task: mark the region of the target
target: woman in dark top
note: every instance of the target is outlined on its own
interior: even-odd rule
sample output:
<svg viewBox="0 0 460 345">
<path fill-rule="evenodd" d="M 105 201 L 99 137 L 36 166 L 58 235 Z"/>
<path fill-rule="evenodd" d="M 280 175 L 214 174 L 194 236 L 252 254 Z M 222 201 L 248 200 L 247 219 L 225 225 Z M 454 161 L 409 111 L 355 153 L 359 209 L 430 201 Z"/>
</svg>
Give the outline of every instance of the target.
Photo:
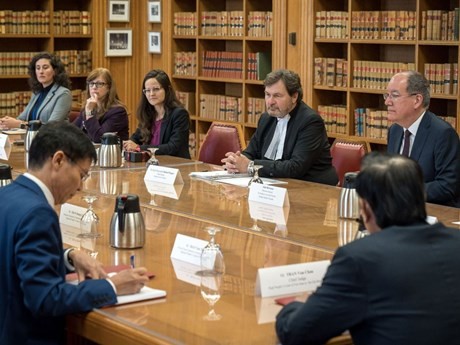
<svg viewBox="0 0 460 345">
<path fill-rule="evenodd" d="M 96 143 L 100 143 L 102 134 L 109 132 L 117 133 L 122 140 L 127 140 L 129 136 L 129 124 L 128 117 L 125 105 L 119 99 L 115 83 L 109 70 L 105 68 L 96 68 L 87 76 L 87 100 L 79 116 L 75 119 L 73 123 L 84 131 L 91 140 Z"/>
<path fill-rule="evenodd" d="M 142 86 L 142 96 L 137 111 L 138 128 L 128 141 L 124 141 L 124 149 L 128 151 L 145 150 L 149 148 L 158 148 L 155 154 L 162 155 L 169 155 L 186 158 L 190 159 L 189 146 L 189 140 L 190 118 L 188 112 L 183 107 L 177 98 L 168 75 L 162 70 L 157 69 L 149 72 L 144 78 Z"/>
</svg>

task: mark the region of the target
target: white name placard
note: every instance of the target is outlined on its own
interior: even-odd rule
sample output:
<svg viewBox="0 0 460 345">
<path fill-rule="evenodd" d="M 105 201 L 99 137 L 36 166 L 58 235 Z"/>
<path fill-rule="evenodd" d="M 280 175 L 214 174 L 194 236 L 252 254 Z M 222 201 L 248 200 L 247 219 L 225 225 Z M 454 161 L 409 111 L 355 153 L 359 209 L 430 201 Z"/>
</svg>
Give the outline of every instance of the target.
<svg viewBox="0 0 460 345">
<path fill-rule="evenodd" d="M 150 165 L 148 168 L 144 177 L 144 180 L 149 181 L 172 185 L 175 184 L 184 184 L 179 169 L 155 165 Z"/>
<path fill-rule="evenodd" d="M 176 185 L 167 184 L 145 180 L 144 181 L 147 189 L 151 195 L 159 195 L 178 200 L 182 191 L 184 185 L 182 184 L 174 184 Z"/>
<path fill-rule="evenodd" d="M 297 264 L 258 269 L 258 272 L 256 284 L 256 295 L 260 295 L 262 297 L 269 297 L 292 294 L 309 291 L 313 291 L 320 285 L 330 263 L 329 259 L 324 261 L 321 261 Z"/>
<path fill-rule="evenodd" d="M 86 208 L 74 205 L 72 205 L 68 203 L 64 203 L 61 207 L 60 214 L 60 223 L 63 224 L 79 229 L 80 229 L 80 221 L 84 213 L 86 212 Z"/>
<path fill-rule="evenodd" d="M 250 218 L 260 220 L 277 224 L 286 225 L 289 213 L 289 207 L 280 207 L 258 202 L 253 201 L 249 201 L 249 208 Z"/>
<path fill-rule="evenodd" d="M 201 253 L 203 249 L 207 244 L 207 241 L 184 235 L 180 234 L 177 234 L 172 251 L 170 256 L 171 258 L 190 263 L 197 266 L 201 266 Z"/>
<path fill-rule="evenodd" d="M 200 266 L 192 264 L 179 260 L 171 258 L 171 262 L 173 266 L 174 271 L 176 275 L 176 278 L 180 280 L 198 287 L 201 285 L 201 277 L 196 274 L 201 268 Z"/>
<path fill-rule="evenodd" d="M 289 206 L 289 200 L 287 190 L 286 188 L 278 187 L 271 185 L 261 184 L 255 183 L 250 185 L 248 200 L 272 205 L 280 207 Z"/>
<path fill-rule="evenodd" d="M 11 146 L 10 142 L 8 138 L 8 135 L 0 133 L 0 159 L 7 160 L 9 159 L 9 155 L 11 151 Z"/>
</svg>

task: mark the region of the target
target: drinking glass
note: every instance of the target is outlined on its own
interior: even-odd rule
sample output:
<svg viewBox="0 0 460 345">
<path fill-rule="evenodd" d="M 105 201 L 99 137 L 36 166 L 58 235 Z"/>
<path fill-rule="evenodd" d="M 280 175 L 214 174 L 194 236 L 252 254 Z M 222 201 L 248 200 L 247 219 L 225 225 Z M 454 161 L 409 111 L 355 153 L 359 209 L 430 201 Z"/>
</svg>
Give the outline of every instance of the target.
<svg viewBox="0 0 460 345">
<path fill-rule="evenodd" d="M 253 220 L 253 224 L 250 229 L 254 231 L 262 231 L 262 228 L 258 226 L 258 219 L 254 218 L 252 218 Z"/>
<path fill-rule="evenodd" d="M 150 165 L 159 165 L 159 162 L 155 155 L 155 154 L 158 149 L 159 148 L 149 148 L 147 149 L 151 152 L 151 156 L 147 162 L 146 163 L 147 168 Z"/>
<path fill-rule="evenodd" d="M 216 313 L 214 308 L 217 301 L 221 298 L 222 292 L 222 275 L 216 275 L 212 276 L 201 276 L 201 294 L 203 298 L 207 303 L 209 307 L 208 313 L 204 317 L 203 315 L 203 320 L 210 321 L 215 321 L 219 320 L 223 317 Z"/>
<path fill-rule="evenodd" d="M 98 232 L 98 228 L 99 218 L 94 211 L 93 206 L 93 202 L 97 200 L 97 197 L 93 195 L 86 195 L 81 198 L 86 201 L 88 205 L 86 211 L 83 215 L 80 220 L 80 233 L 78 236 L 81 240 L 81 246 L 89 250 L 90 254 L 95 259 L 98 253 L 94 251 L 96 239 L 103 235 Z"/>
<path fill-rule="evenodd" d="M 210 236 L 210 239 L 208 243 L 203 249 L 201 255 L 201 271 L 198 273 L 202 276 L 206 276 L 223 275 L 225 272 L 225 265 L 223 255 L 220 249 L 220 247 L 215 241 L 215 234 L 221 230 L 217 227 L 208 227 L 204 230 L 206 230 Z"/>
<path fill-rule="evenodd" d="M 254 174 L 250 181 L 249 180 L 248 187 L 253 183 L 256 183 L 263 184 L 263 182 L 261 178 L 260 178 L 258 173 L 259 169 L 263 167 L 262 165 L 255 165 L 253 166 L 254 170 Z"/>
</svg>

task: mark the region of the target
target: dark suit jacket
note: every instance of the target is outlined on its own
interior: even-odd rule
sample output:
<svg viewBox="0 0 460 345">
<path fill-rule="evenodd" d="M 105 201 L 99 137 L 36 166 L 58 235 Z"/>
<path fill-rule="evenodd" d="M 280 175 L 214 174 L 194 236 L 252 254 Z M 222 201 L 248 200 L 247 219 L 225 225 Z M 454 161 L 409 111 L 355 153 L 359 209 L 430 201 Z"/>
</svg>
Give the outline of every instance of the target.
<svg viewBox="0 0 460 345">
<path fill-rule="evenodd" d="M 63 255 L 61 232 L 57 214 L 47 201 L 43 193 L 35 182 L 21 175 L 10 185 L 0 188 L 0 198 L 5 201 L 0 208 L 0 340 L 1 345 L 18 344 L 63 344 L 65 321 L 65 314 L 86 312 L 94 308 L 116 303 L 117 299 L 112 287 L 106 280 L 91 280 L 83 282 L 77 286 L 65 283 L 66 270 Z"/>
<path fill-rule="evenodd" d="M 338 249 L 320 287 L 308 299 L 306 303 L 294 302 L 285 306 L 277 316 L 276 329 L 282 344 L 322 344 L 349 329 L 355 345 L 407 345 L 460 344 L 460 256 L 457 251 L 460 246 L 460 231 L 446 227 L 439 223 L 434 225 L 421 224 L 407 227 L 391 227 L 351 243 Z"/>
<path fill-rule="evenodd" d="M 72 98 L 70 90 L 62 86 L 54 84 L 44 100 L 40 106 L 37 119 L 44 123 L 51 121 L 68 120 L 68 116 L 72 105 Z M 29 115 L 33 107 L 39 96 L 38 92 L 37 94 L 33 94 L 29 102 L 23 112 L 17 118 L 24 121 L 29 121 Z"/>
<path fill-rule="evenodd" d="M 410 157 L 419 163 L 423 171 L 426 188 L 427 201 L 433 203 L 460 207 L 460 144 L 458 135 L 451 125 L 447 123 L 429 111 L 426 111 L 418 129 L 412 149 Z M 393 124 L 388 131 L 388 145 L 387 150 L 391 153 L 399 153 L 403 135 L 403 128 L 397 124 Z"/>
<path fill-rule="evenodd" d="M 264 158 L 266 152 L 274 135 L 277 123 L 277 119 L 265 113 L 261 116 L 256 130 L 248 146 L 243 152 L 245 156 L 254 161 L 256 165 L 263 165 L 263 168 L 259 170 L 261 176 L 284 178 L 292 178 L 333 185 L 337 185 L 338 179 L 335 169 L 332 165 L 332 158 L 330 152 L 330 148 L 324 123 L 322 119 L 314 110 L 307 106 L 304 102 L 300 102 L 290 114 L 291 117 L 288 124 L 282 159 L 274 161 Z"/>
<path fill-rule="evenodd" d="M 159 148 L 156 154 L 161 155 L 170 155 L 190 159 L 189 144 L 190 118 L 188 112 L 183 108 L 175 108 L 169 114 L 165 114 L 161 124 L 160 135 L 160 145 L 156 146 Z M 136 132 L 132 135 L 130 139 L 141 147 L 142 150 L 146 150 L 150 147 L 155 147 L 153 146 L 142 142 L 139 128 L 137 128 Z"/>
<path fill-rule="evenodd" d="M 83 110 L 73 123 L 85 132 L 92 142 L 97 143 L 101 143 L 101 137 L 104 133 L 111 132 L 116 132 L 121 140 L 128 140 L 129 136 L 129 124 L 128 115 L 125 108 L 120 106 L 116 106 L 109 109 L 99 120 L 95 116 L 87 120 L 86 119 L 85 111 Z"/>
</svg>

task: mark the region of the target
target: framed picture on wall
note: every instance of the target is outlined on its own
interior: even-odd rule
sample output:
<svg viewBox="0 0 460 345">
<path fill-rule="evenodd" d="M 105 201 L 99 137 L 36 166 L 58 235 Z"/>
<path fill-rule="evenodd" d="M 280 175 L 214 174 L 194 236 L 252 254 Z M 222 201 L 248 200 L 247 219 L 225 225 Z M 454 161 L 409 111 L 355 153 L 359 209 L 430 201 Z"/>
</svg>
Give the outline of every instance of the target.
<svg viewBox="0 0 460 345">
<path fill-rule="evenodd" d="M 155 23 L 161 23 L 161 2 L 159 1 L 153 1 L 149 0 L 148 3 L 148 12 L 147 10 L 148 16 L 148 22 Z"/>
<path fill-rule="evenodd" d="M 157 54 L 161 54 L 161 32 L 149 32 L 148 35 L 148 41 L 149 53 Z"/>
<path fill-rule="evenodd" d="M 108 21 L 111 22 L 129 22 L 130 18 L 130 0 L 108 0 Z"/>
<path fill-rule="evenodd" d="M 105 50 L 105 56 L 109 57 L 114 56 L 132 56 L 132 29 L 106 29 Z"/>
</svg>

